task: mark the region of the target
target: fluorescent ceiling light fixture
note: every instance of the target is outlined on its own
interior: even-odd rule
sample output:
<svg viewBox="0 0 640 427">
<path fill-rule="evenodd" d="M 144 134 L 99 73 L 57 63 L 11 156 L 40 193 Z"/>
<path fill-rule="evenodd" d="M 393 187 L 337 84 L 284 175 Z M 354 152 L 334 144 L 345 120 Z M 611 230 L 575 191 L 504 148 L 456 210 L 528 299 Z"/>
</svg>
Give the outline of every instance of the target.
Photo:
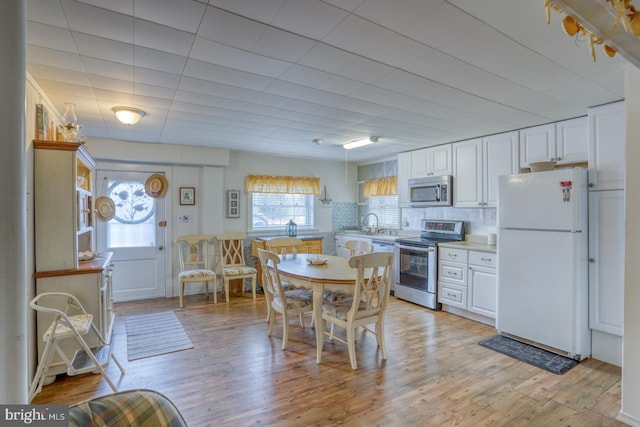
<svg viewBox="0 0 640 427">
<path fill-rule="evenodd" d="M 145 114 L 145 112 L 139 109 L 131 107 L 117 106 L 112 108 L 118 120 L 124 124 L 131 125 L 138 123 Z"/>
<path fill-rule="evenodd" d="M 380 139 L 376 136 L 370 136 L 370 137 L 350 142 L 343 145 L 343 148 L 348 150 L 368 145 L 376 142 Z"/>
</svg>

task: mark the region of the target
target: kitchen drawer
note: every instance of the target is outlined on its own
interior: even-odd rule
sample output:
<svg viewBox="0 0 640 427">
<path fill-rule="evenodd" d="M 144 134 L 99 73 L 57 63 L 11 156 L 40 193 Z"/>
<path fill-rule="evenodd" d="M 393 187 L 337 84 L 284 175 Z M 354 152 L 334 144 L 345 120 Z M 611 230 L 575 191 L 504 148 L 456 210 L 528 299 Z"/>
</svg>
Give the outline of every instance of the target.
<svg viewBox="0 0 640 427">
<path fill-rule="evenodd" d="M 496 261 L 497 257 L 495 253 L 478 251 L 469 251 L 469 258 L 468 262 L 470 265 L 474 265 L 487 267 L 494 268 L 496 267 Z"/>
<path fill-rule="evenodd" d="M 466 264 L 446 262 L 441 262 L 439 265 L 439 280 L 443 280 L 457 284 L 463 286 L 465 286 L 467 282 L 467 269 Z"/>
<path fill-rule="evenodd" d="M 457 249 L 446 247 L 438 247 L 438 253 L 439 261 L 451 261 L 463 263 L 467 263 L 467 255 L 468 251 L 465 249 Z"/>
<path fill-rule="evenodd" d="M 466 309 L 466 302 L 467 298 L 466 293 L 466 289 L 458 286 L 452 285 L 446 282 L 439 282 L 438 296 L 438 300 L 440 303 L 449 305 L 464 309 Z"/>
</svg>

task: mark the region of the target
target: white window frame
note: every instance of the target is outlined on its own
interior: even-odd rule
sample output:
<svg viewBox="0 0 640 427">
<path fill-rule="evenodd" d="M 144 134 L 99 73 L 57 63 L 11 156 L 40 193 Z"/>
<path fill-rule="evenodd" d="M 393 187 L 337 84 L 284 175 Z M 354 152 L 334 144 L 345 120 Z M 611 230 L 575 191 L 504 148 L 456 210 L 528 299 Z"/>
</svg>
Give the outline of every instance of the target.
<svg viewBox="0 0 640 427">
<path fill-rule="evenodd" d="M 248 202 L 248 230 L 252 232 L 284 232 L 290 219 L 296 223 L 298 232 L 302 230 L 310 230 L 315 228 L 315 196 L 312 194 L 307 195 L 303 194 L 298 194 L 284 193 L 280 194 L 272 193 L 262 193 L 254 192 L 249 193 Z M 304 216 L 311 217 L 311 224 L 304 224 L 292 215 L 288 215 L 286 218 L 283 216 L 279 218 L 270 218 L 275 221 L 275 224 L 267 226 L 254 226 L 254 212 L 256 208 L 254 205 L 254 194 L 267 194 L 275 196 L 281 196 L 285 197 L 292 196 L 304 197 L 306 200 L 306 204 L 300 208 L 307 212 L 302 215 Z"/>
<path fill-rule="evenodd" d="M 378 218 L 378 228 L 400 228 L 400 209 L 398 206 L 398 195 L 389 195 L 387 196 L 372 196 L 368 197 L 367 212 L 376 214 Z M 366 226 L 372 226 L 371 222 L 375 220 L 371 217 L 368 218 L 369 224 L 362 224 Z"/>
</svg>

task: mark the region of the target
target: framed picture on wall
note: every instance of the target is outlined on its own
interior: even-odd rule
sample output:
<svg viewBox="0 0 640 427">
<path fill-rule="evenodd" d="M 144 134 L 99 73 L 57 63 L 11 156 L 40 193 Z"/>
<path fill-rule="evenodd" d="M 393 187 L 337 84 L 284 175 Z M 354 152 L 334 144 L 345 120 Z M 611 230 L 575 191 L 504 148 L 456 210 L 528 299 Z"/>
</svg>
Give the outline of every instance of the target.
<svg viewBox="0 0 640 427">
<path fill-rule="evenodd" d="M 180 197 L 179 202 L 180 205 L 195 205 L 195 187 L 180 187 L 179 189 L 180 193 Z"/>
<path fill-rule="evenodd" d="M 240 213 L 239 209 L 240 207 L 240 190 L 227 190 L 227 218 L 240 218 Z"/>
</svg>

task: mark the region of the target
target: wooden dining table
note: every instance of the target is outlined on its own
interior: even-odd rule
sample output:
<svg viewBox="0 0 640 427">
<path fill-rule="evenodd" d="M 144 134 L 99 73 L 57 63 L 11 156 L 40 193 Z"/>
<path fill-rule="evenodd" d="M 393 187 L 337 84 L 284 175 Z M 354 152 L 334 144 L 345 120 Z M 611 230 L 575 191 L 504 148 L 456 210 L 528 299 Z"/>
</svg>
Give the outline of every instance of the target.
<svg viewBox="0 0 640 427">
<path fill-rule="evenodd" d="M 297 287 L 303 287 L 313 290 L 313 315 L 314 313 L 317 350 L 317 363 L 320 363 L 324 339 L 323 331 L 317 325 L 321 325 L 323 296 L 325 289 L 339 289 L 344 290 L 348 293 L 353 293 L 356 282 L 356 269 L 349 267 L 347 259 L 338 256 L 299 254 L 295 256 L 289 254 L 277 265 L 282 280 L 288 282 Z M 326 259 L 327 263 L 320 265 L 314 265 L 307 261 L 308 258 L 317 259 Z"/>
</svg>

